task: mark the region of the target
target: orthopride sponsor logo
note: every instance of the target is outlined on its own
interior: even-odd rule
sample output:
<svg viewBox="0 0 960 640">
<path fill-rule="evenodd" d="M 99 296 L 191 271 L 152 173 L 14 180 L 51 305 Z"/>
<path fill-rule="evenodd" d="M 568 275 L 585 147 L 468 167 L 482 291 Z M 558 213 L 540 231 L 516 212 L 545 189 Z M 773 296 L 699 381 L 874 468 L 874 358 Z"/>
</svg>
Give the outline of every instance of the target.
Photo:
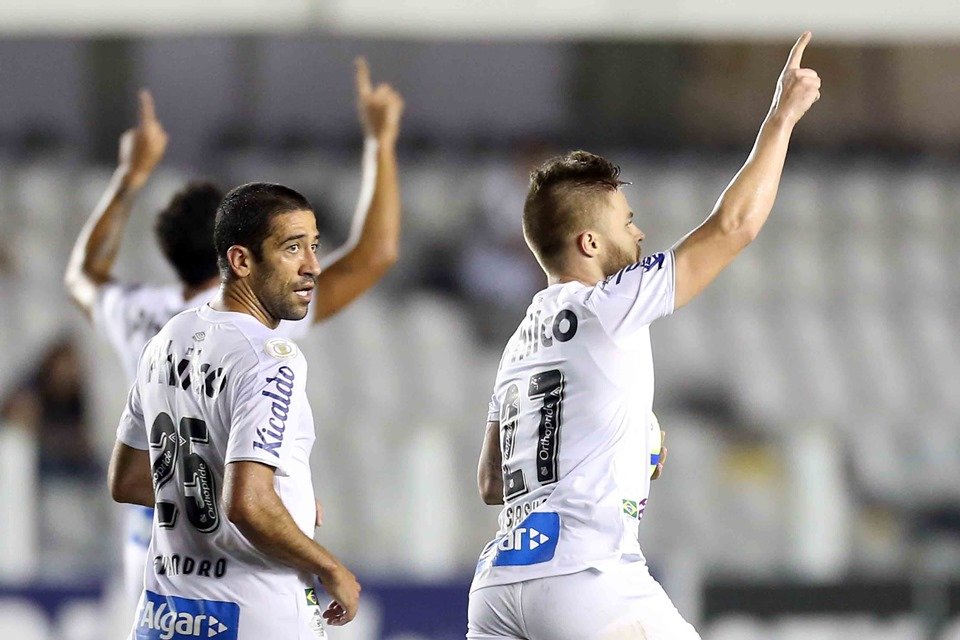
<svg viewBox="0 0 960 640">
<path fill-rule="evenodd" d="M 163 596 L 150 591 L 145 591 L 142 605 L 137 615 L 136 640 L 179 640 L 216 638 L 218 640 L 238 640 L 239 606 L 235 603 L 218 601 L 196 600 L 172 596 Z"/>
</svg>

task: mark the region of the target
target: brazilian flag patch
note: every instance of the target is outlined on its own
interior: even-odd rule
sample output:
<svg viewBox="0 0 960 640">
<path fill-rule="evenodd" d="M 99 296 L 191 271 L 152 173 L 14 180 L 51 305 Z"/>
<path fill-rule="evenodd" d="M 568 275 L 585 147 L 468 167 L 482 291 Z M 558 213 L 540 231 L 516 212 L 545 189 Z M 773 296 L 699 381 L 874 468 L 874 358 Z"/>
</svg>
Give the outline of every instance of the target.
<svg viewBox="0 0 960 640">
<path fill-rule="evenodd" d="M 305 591 L 306 601 L 308 605 L 319 605 L 316 593 L 315 588 L 306 588 Z"/>
<path fill-rule="evenodd" d="M 637 501 L 632 500 L 622 499 L 622 505 L 623 513 L 632 518 L 637 518 L 639 514 L 639 505 Z"/>
</svg>

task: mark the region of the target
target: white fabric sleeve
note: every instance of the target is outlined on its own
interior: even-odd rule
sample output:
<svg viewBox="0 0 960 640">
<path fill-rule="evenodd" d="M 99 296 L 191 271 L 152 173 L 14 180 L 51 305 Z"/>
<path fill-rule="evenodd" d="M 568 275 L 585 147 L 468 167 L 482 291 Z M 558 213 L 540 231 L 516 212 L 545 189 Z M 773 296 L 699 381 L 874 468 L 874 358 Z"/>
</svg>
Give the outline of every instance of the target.
<svg viewBox="0 0 960 640">
<path fill-rule="evenodd" d="M 656 320 L 673 312 L 675 303 L 675 275 L 673 250 L 647 256 L 641 261 L 629 266 L 610 276 L 593 288 L 585 303 L 596 315 L 607 334 L 619 342 L 629 342 L 639 330 Z"/>
<path fill-rule="evenodd" d="M 499 422 L 500 418 L 500 403 L 495 393 L 491 397 L 488 407 L 488 411 L 487 422 Z"/>
<path fill-rule="evenodd" d="M 231 421 L 225 458 L 225 464 L 237 461 L 256 461 L 275 468 L 278 475 L 288 475 L 288 466 L 293 435 L 285 437 L 287 429 L 295 433 L 303 411 L 308 409 L 305 389 L 306 365 L 302 355 L 289 359 L 280 359 L 262 355 L 256 365 L 239 378 L 233 396 Z"/>
<path fill-rule="evenodd" d="M 92 310 L 92 320 L 95 328 L 114 345 L 122 344 L 125 340 L 127 329 L 125 325 L 129 307 L 134 294 L 140 289 L 139 285 L 112 281 L 99 286 Z"/>
<path fill-rule="evenodd" d="M 132 448 L 143 450 L 149 449 L 149 444 L 147 431 L 143 416 L 139 384 L 135 381 L 128 394 L 128 398 L 117 429 L 117 439 Z"/>
</svg>

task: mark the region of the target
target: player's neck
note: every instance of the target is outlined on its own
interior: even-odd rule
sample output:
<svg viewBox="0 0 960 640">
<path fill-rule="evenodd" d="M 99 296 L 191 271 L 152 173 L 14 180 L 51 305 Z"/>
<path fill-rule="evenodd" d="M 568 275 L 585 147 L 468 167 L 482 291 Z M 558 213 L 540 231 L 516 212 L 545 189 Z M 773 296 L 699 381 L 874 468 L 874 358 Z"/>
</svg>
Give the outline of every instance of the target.
<svg viewBox="0 0 960 640">
<path fill-rule="evenodd" d="M 218 311 L 229 311 L 249 314 L 269 328 L 274 329 L 279 325 L 279 319 L 270 314 L 245 280 L 234 280 L 234 281 L 222 283 L 219 292 L 209 304 L 214 309 Z"/>
<path fill-rule="evenodd" d="M 593 286 L 603 279 L 603 274 L 583 265 L 574 265 L 572 266 L 567 266 L 557 271 L 547 274 L 548 282 L 548 286 L 572 282 L 579 282 L 588 286 Z"/>
<path fill-rule="evenodd" d="M 205 281 L 196 285 L 185 285 L 183 291 L 183 297 L 184 301 L 188 301 L 202 292 L 211 290 L 219 284 L 220 280 L 220 276 L 216 275 Z"/>
</svg>

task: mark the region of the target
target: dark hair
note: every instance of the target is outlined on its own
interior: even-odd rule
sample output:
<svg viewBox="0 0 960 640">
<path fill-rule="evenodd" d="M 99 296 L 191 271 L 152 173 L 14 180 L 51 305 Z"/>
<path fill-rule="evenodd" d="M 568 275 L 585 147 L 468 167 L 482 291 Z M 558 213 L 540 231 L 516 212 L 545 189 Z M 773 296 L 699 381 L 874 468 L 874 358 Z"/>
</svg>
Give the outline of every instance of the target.
<svg viewBox="0 0 960 640">
<path fill-rule="evenodd" d="M 173 267 L 182 282 L 192 287 L 218 275 L 217 262 L 213 241 L 214 221 L 223 193 L 219 187 L 209 182 L 191 182 L 174 195 L 167 207 L 160 211 L 155 223 L 155 230 L 161 251 Z"/>
<path fill-rule="evenodd" d="M 600 156 L 581 150 L 577 150 L 548 160 L 530 174 L 530 183 L 523 210 L 523 229 L 525 240 L 543 267 L 556 266 L 556 261 L 568 241 L 588 224 L 593 210 L 589 200 L 597 194 L 616 190 L 625 183 L 619 179 L 620 168 Z"/>
<path fill-rule="evenodd" d="M 271 222 L 274 217 L 281 214 L 301 210 L 314 211 L 306 198 L 295 190 L 278 184 L 268 183 L 248 183 L 235 188 L 224 197 L 217 211 L 213 236 L 220 271 L 222 276 L 230 277 L 231 272 L 227 258 L 227 250 L 235 244 L 248 248 L 257 260 L 262 259 L 262 243 L 270 235 Z"/>
</svg>

